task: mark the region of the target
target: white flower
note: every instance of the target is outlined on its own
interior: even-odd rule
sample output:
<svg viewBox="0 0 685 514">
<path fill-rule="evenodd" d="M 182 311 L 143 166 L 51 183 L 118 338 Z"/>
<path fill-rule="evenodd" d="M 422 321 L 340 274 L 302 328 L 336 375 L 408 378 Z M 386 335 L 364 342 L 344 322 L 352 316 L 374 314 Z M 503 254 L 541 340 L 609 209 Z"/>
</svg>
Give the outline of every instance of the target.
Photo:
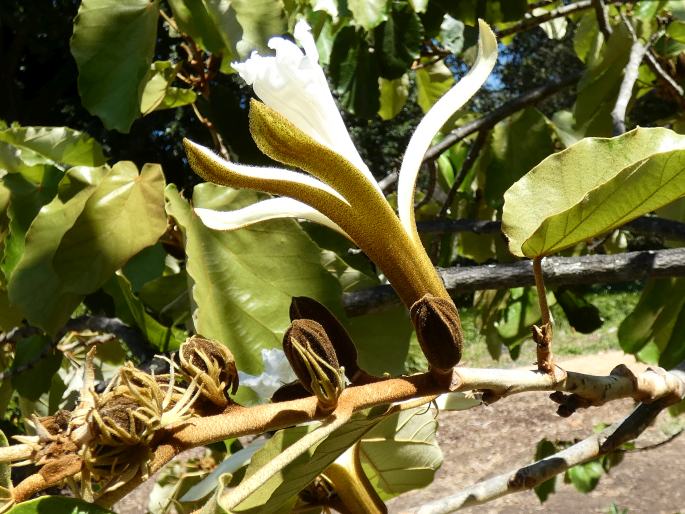
<svg viewBox="0 0 685 514">
<path fill-rule="evenodd" d="M 338 111 L 319 63 L 315 42 L 306 23 L 301 20 L 293 33 L 305 52 L 284 38 L 272 38 L 268 45 L 276 51 L 276 56 L 265 57 L 254 54 L 244 63 L 233 65 L 264 103 L 253 102 L 250 111 L 250 127 L 253 137 L 262 151 L 273 159 L 305 171 L 308 175 L 285 169 L 251 167 L 224 161 L 208 149 L 185 140 L 190 165 L 207 180 L 234 187 L 247 187 L 290 198 L 269 199 L 241 210 L 225 213 L 203 209 L 195 209 L 205 224 L 214 228 L 230 230 L 275 217 L 296 217 L 324 223 L 347 235 L 380 267 L 408 307 L 427 293 L 449 298 L 421 244 L 416 228 L 413 211 L 415 182 L 425 153 L 435 135 L 455 112 L 463 106 L 484 83 L 497 58 L 497 42 L 487 23 L 479 20 L 478 56 L 470 72 L 439 100 L 419 124 L 407 147 L 398 182 L 398 218 L 385 200 L 380 188 L 355 148 Z"/>
<path fill-rule="evenodd" d="M 270 399 L 275 391 L 285 384 L 294 381 L 296 377 L 287 360 L 284 353 L 281 349 L 262 349 L 261 354 L 264 365 L 264 369 L 263 373 L 257 376 L 250 375 L 239 371 L 238 373 L 241 386 L 245 386 L 251 388 L 262 400 L 266 400 Z"/>
</svg>

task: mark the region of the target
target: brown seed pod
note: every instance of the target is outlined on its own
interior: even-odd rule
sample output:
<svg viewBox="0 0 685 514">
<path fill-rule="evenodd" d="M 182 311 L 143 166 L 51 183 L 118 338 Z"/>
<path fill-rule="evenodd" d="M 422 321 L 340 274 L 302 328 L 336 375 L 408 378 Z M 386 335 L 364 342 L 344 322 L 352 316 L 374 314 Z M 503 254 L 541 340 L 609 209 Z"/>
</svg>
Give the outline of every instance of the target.
<svg viewBox="0 0 685 514">
<path fill-rule="evenodd" d="M 225 346 L 217 342 L 198 335 L 194 335 L 186 340 L 181 346 L 178 353 L 179 364 L 182 372 L 192 379 L 196 378 L 202 389 L 201 395 L 219 407 L 225 407 L 229 402 L 228 393 L 235 394 L 239 384 L 238 374 L 233 355 Z"/>
<path fill-rule="evenodd" d="M 451 300 L 427 294 L 412 305 L 410 312 L 411 318 L 414 325 L 421 348 L 432 368 L 441 371 L 448 371 L 459 363 L 462 354 L 463 340 L 463 334 L 458 311 Z"/>
<path fill-rule="evenodd" d="M 293 370 L 303 386 L 311 393 L 317 396 L 320 404 L 326 408 L 334 408 L 337 403 L 337 398 L 344 388 L 344 378 L 332 345 L 323 327 L 315 321 L 308 319 L 299 319 L 293 321 L 284 335 L 283 344 L 284 352 Z"/>
<path fill-rule="evenodd" d="M 353 341 L 344 327 L 336 317 L 323 305 L 314 299 L 307 297 L 293 297 L 290 307 L 290 317 L 291 321 L 306 319 L 313 320 L 321 325 L 328 337 L 334 349 L 337 358 L 340 365 L 344 367 L 345 373 L 351 382 L 355 383 L 355 376 L 361 371 L 357 362 L 358 357 L 356 348 Z"/>
</svg>

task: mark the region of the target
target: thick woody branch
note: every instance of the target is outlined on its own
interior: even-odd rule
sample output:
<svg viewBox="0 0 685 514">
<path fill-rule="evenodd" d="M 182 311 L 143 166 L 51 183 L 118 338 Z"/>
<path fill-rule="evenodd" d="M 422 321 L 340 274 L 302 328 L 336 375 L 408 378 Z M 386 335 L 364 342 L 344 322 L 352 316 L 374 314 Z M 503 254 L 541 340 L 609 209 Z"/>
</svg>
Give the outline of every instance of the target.
<svg viewBox="0 0 685 514">
<path fill-rule="evenodd" d="M 659 369 L 649 370 L 636 376 L 624 366 L 618 366 L 607 376 L 597 376 L 565 371 L 557 367 L 552 374 L 520 370 L 455 368 L 449 381 L 442 385 L 437 384 L 429 373 L 391 379 L 346 389 L 339 398 L 337 412 L 357 412 L 373 406 L 424 397 L 451 391 L 485 391 L 484 398 L 490 402 L 509 395 L 531 391 L 554 391 L 568 394 L 583 401 L 581 407 L 601 404 L 620 398 L 633 398 L 650 402 L 667 397 L 671 403 L 685 394 L 685 379 Z M 220 415 L 196 418 L 161 435 L 150 465 L 152 474 L 177 454 L 187 449 L 235 437 L 279 429 L 301 423 L 323 419 L 328 415 L 317 408 L 316 398 L 311 397 L 298 400 L 248 407 L 232 406 Z M 120 488 L 103 496 L 97 502 L 103 505 L 111 505 L 143 482 L 142 477 L 138 476 Z"/>
<path fill-rule="evenodd" d="M 641 280 L 651 277 L 670 277 L 685 276 L 685 248 L 663 250 L 630 252 L 611 255 L 589 255 L 577 257 L 547 257 L 542 266 L 545 283 L 549 286 L 622 282 Z M 456 267 L 440 269 L 438 271 L 449 293 L 456 294 L 488 289 L 501 289 L 535 285 L 532 261 L 527 260 L 508 264 L 497 264 L 466 267 Z M 399 303 L 391 286 L 379 286 L 347 294 L 342 297 L 346 312 L 350 317 L 380 310 Z"/>
<path fill-rule="evenodd" d="M 474 133 L 492 128 L 499 122 L 527 106 L 533 105 L 574 84 L 579 80 L 582 74 L 578 73 L 569 75 L 560 81 L 544 85 L 530 90 L 506 103 L 482 117 L 463 125 L 446 135 L 443 140 L 429 149 L 424 156 L 424 161 L 437 159 L 439 155 L 459 141 Z"/>
<path fill-rule="evenodd" d="M 450 496 L 429 503 L 416 510 L 416 514 L 442 514 L 456 511 L 462 508 L 485 503 L 505 495 L 530 489 L 563 472 L 574 466 L 615 451 L 623 444 L 638 437 L 654 420 L 659 413 L 674 401 L 674 397 L 665 397 L 654 402 L 641 404 L 627 417 L 598 434 L 593 435 L 578 443 L 553 455 L 529 465 L 478 483 Z M 685 384 L 684 367 L 682 363 L 677 369 L 671 372 L 672 376 L 676 377 Z M 681 389 L 681 398 L 685 391 Z"/>
</svg>

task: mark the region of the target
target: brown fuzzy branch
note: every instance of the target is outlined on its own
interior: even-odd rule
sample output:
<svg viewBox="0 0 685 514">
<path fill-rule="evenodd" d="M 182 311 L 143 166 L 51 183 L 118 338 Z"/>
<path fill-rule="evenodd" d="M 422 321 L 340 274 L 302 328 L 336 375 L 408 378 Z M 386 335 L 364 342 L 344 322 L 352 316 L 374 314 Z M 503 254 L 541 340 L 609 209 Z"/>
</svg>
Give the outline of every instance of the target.
<svg viewBox="0 0 685 514">
<path fill-rule="evenodd" d="M 577 257 L 547 257 L 543 265 L 545 283 L 549 286 L 622 282 L 641 280 L 651 277 L 670 277 L 685 276 L 685 248 L 663 250 L 630 252 L 610 255 L 588 255 Z M 535 285 L 532 261 L 526 260 L 508 264 L 493 264 L 477 266 L 444 268 L 438 271 L 448 291 L 452 295 L 487 289 L 501 289 Z M 380 311 L 399 302 L 392 288 L 384 285 L 344 294 L 343 303 L 348 316 L 355 316 Z"/>
<path fill-rule="evenodd" d="M 508 494 L 531 489 L 538 485 L 576 465 L 581 464 L 616 450 L 623 444 L 638 437 L 654 420 L 659 413 L 676 399 L 670 396 L 650 403 L 644 403 L 635 408 L 630 415 L 599 433 L 591 436 L 580 442 L 553 455 L 529 465 L 480 482 L 448 497 L 425 504 L 414 512 L 418 514 L 443 514 L 455 511 L 465 507 L 482 504 Z M 685 384 L 685 368 L 682 363 L 670 373 Z M 681 399 L 685 394 L 685 390 L 681 390 Z"/>
</svg>

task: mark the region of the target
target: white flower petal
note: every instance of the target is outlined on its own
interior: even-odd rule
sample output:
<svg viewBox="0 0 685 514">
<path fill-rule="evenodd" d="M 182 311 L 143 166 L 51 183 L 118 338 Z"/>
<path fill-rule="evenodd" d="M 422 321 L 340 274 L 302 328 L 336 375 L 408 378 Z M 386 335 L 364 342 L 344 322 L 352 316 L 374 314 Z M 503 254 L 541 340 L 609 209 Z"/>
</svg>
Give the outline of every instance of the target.
<svg viewBox="0 0 685 514">
<path fill-rule="evenodd" d="M 325 75 L 318 61 L 318 52 L 310 29 L 305 21 L 299 21 L 295 28 L 295 37 L 305 50 L 304 54 L 292 41 L 277 37 L 269 40 L 269 47 L 276 51 L 276 56 L 263 57 L 253 53 L 251 57 L 243 63 L 232 63 L 233 67 L 248 84 L 252 85 L 256 94 L 265 104 L 281 113 L 292 123 L 316 141 L 330 148 L 345 158 L 361 171 L 368 180 L 380 192 L 377 182 L 355 148 L 329 89 Z"/>
<path fill-rule="evenodd" d="M 275 391 L 285 384 L 294 381 L 296 377 L 289 364 L 283 351 L 279 349 L 262 349 L 261 354 L 264 365 L 264 371 L 261 375 L 253 376 L 239 371 L 239 379 L 241 386 L 245 386 L 251 388 L 261 399 L 269 399 Z"/>
<path fill-rule="evenodd" d="M 420 243 L 416 229 L 414 215 L 414 190 L 417 176 L 421 166 L 424 154 L 428 149 L 435 135 L 456 111 L 460 109 L 480 88 L 486 80 L 492 70 L 497 59 L 497 41 L 489 26 L 483 21 L 479 19 L 479 30 L 478 53 L 476 61 L 470 71 L 458 83 L 436 102 L 420 122 L 407 147 L 399 174 L 398 187 L 398 211 L 401 222 L 405 230 L 416 243 Z"/>
<path fill-rule="evenodd" d="M 289 218 L 306 219 L 329 227 L 350 238 L 340 227 L 327 217 L 318 211 L 307 205 L 291 198 L 279 197 L 261 201 L 243 208 L 231 211 L 220 211 L 203 208 L 194 208 L 195 212 L 200 218 L 204 225 L 214 230 L 231 231 L 263 221 L 280 218 Z"/>
</svg>

